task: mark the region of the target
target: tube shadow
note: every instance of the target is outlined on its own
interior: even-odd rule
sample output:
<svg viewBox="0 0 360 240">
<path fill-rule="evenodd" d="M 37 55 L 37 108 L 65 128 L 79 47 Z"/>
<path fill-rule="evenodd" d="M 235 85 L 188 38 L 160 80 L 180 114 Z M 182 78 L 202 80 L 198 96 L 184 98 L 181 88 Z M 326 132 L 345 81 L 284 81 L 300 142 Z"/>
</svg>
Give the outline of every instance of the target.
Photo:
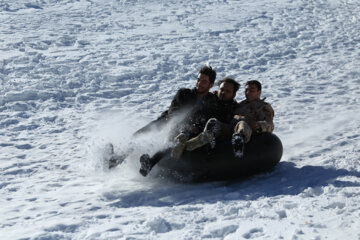
<svg viewBox="0 0 360 240">
<path fill-rule="evenodd" d="M 117 194 L 113 193 L 104 194 L 104 201 L 108 201 L 110 206 L 122 208 L 145 206 L 152 206 L 156 207 L 184 205 L 191 204 L 214 203 L 220 201 L 227 202 L 225 201 L 244 200 L 251 201 L 263 197 L 271 197 L 283 195 L 297 195 L 309 188 L 317 189 L 331 185 L 341 188 L 348 187 L 360 187 L 360 182 L 348 180 L 340 180 L 337 178 L 349 176 L 360 177 L 360 172 L 343 169 L 328 168 L 320 166 L 312 166 L 310 165 L 299 168 L 295 167 L 295 164 L 290 162 L 280 162 L 272 172 L 262 174 L 243 180 L 227 182 L 213 182 L 197 184 L 180 184 L 176 183 L 172 184 L 167 183 L 164 187 L 156 187 L 149 189 Z M 314 196 L 323 194 L 321 190 L 319 191 L 314 191 Z M 311 193 L 304 197 L 312 197 Z"/>
</svg>

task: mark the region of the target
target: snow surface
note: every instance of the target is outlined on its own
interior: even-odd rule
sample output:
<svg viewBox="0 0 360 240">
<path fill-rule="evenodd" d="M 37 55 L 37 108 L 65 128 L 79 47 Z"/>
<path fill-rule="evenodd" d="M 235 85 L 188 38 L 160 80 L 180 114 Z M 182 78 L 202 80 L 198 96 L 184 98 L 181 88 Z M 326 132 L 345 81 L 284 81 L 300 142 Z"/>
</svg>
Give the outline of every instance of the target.
<svg viewBox="0 0 360 240">
<path fill-rule="evenodd" d="M 32 0 L 0 1 L 0 178 L 0 233 L 1 239 L 269 239 L 360 239 L 360 168 L 359 164 L 360 144 L 360 2 L 355 0 L 273 0 L 265 1 L 201 0 L 197 1 L 123 0 Z M 132 143 L 138 150 L 128 158 L 124 165 L 110 172 L 103 169 L 104 145 L 113 141 L 116 152 L 127 148 L 132 132 L 155 118 L 168 107 L 177 89 L 181 87 L 194 87 L 198 68 L 209 62 L 217 71 L 219 79 L 230 75 L 243 84 L 249 79 L 258 79 L 264 84 L 263 94 L 275 109 L 275 132 L 283 141 L 284 153 L 282 160 L 273 172 L 252 177 L 245 181 L 184 184 L 149 177 L 145 178 L 138 174 L 140 153 L 152 153 L 165 144 L 161 134 Z M 243 88 L 237 96 L 237 101 L 243 99 Z"/>
</svg>

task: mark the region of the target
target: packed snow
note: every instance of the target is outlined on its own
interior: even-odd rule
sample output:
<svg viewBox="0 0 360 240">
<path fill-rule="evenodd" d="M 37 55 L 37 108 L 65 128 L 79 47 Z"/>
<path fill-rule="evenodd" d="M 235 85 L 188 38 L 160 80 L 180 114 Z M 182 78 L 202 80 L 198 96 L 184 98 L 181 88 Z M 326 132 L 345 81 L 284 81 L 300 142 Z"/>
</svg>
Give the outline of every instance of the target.
<svg viewBox="0 0 360 240">
<path fill-rule="evenodd" d="M 5 0 L 0 2 L 0 205 L 0 239 L 278 239 L 360 239 L 360 112 L 360 3 L 355 0 L 272 0 L 268 1 L 202 0 L 197 1 L 123 0 L 51 0 L 15 1 Z M 133 132 L 155 118 L 168 107 L 173 96 L 180 87 L 194 87 L 199 68 L 206 64 L 213 66 L 218 74 L 217 80 L 230 75 L 243 85 L 235 99 L 244 100 L 243 87 L 247 80 L 258 79 L 263 85 L 263 95 L 275 110 L 275 133 L 283 143 L 284 153 L 281 161 L 272 172 L 258 175 L 241 181 L 188 184 L 156 178 L 151 175 L 145 178 L 139 174 L 139 156 L 144 153 L 153 153 L 167 142 L 162 132 L 134 142 L 131 138 Z M 114 143 L 116 153 L 135 145 L 136 151 L 130 155 L 122 165 L 111 171 L 106 170 L 103 162 L 108 142 Z"/>
</svg>

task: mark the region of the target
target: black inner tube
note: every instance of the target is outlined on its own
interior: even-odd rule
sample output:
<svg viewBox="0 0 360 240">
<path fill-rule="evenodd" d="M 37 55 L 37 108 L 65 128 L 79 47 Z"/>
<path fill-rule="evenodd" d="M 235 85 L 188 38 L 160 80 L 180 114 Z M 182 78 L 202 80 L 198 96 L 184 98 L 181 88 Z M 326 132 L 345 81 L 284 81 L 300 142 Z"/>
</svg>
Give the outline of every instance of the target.
<svg viewBox="0 0 360 240">
<path fill-rule="evenodd" d="M 228 180 L 244 178 L 252 175 L 258 173 L 269 171 L 280 161 L 283 151 L 283 147 L 279 138 L 274 134 L 267 133 L 254 136 L 244 147 L 244 155 L 242 159 L 235 159 L 230 141 L 223 142 L 217 141 L 215 149 L 210 149 L 209 145 L 203 147 L 193 151 L 185 151 L 182 157 L 178 160 L 174 160 L 168 155 L 163 158 L 153 169 L 156 175 L 163 177 L 174 177 L 179 180 L 190 181 Z"/>
</svg>

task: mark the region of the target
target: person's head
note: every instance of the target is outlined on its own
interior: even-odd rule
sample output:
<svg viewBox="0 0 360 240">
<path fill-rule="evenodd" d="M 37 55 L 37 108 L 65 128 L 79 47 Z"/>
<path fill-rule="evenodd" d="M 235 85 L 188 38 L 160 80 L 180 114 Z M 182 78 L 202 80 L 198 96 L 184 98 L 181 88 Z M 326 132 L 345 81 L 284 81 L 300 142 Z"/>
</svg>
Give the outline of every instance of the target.
<svg viewBox="0 0 360 240">
<path fill-rule="evenodd" d="M 218 88 L 217 94 L 218 98 L 222 101 L 229 101 L 235 98 L 237 92 L 240 86 L 240 84 L 236 81 L 233 79 L 229 77 L 227 77 L 219 81 L 218 86 L 219 84 L 219 90 Z"/>
<path fill-rule="evenodd" d="M 209 66 L 203 66 L 199 71 L 197 79 L 196 88 L 197 92 L 199 96 L 205 96 L 213 86 L 216 78 L 216 71 Z"/>
<path fill-rule="evenodd" d="M 261 91 L 262 87 L 260 82 L 256 80 L 251 80 L 247 82 L 246 81 L 245 90 L 245 96 L 248 101 L 250 101 L 259 100 L 261 95 Z"/>
</svg>

